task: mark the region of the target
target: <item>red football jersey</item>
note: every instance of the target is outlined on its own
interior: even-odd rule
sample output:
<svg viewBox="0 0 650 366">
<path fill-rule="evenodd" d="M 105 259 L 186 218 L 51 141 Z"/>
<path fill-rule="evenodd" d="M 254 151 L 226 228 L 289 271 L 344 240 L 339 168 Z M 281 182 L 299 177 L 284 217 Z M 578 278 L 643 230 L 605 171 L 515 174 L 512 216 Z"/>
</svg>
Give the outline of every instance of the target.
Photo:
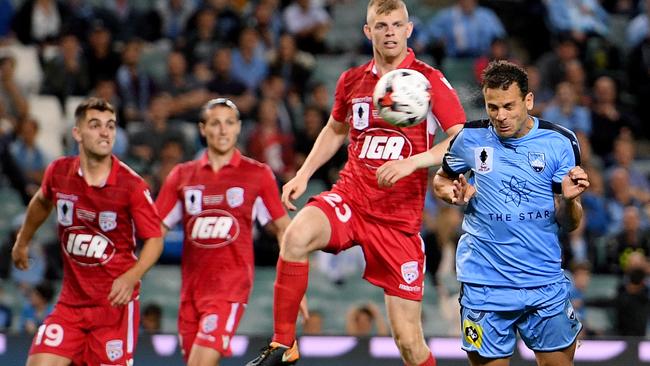
<svg viewBox="0 0 650 366">
<path fill-rule="evenodd" d="M 254 269 L 254 260 L 252 240 L 252 225 L 255 218 L 264 226 L 271 220 L 279 219 L 287 213 L 282 206 L 276 181 L 271 169 L 266 165 L 241 155 L 239 151 L 235 151 L 231 161 L 217 172 L 212 171 L 206 152 L 201 159 L 180 164 L 173 169 L 165 181 L 155 203 L 166 226 L 171 228 L 182 219 L 184 231 L 184 240 L 182 258 L 182 279 L 181 300 L 200 300 L 216 296 L 226 301 L 246 303 L 252 286 Z"/>
<path fill-rule="evenodd" d="M 55 205 L 58 225 L 58 233 L 63 253 L 64 279 L 59 302 L 74 306 L 108 305 L 108 297 L 114 280 L 133 266 L 137 259 L 135 252 L 136 245 L 135 238 L 145 239 L 161 236 L 160 219 L 145 181 L 113 155 L 111 171 L 104 185 L 100 187 L 89 186 L 84 179 L 80 167 L 79 157 L 63 157 L 51 163 L 46 170 L 41 187 L 43 195 Z M 138 297 L 139 283 L 134 290 L 132 298 Z"/>
<path fill-rule="evenodd" d="M 348 162 L 340 173 L 340 178 L 333 189 L 342 191 L 352 200 L 356 210 L 361 212 L 369 220 L 378 221 L 410 233 L 418 232 L 420 227 L 424 199 L 427 187 L 427 169 L 421 169 L 397 182 L 392 188 L 378 188 L 376 176 L 376 169 L 389 160 L 404 159 L 425 151 L 432 147 L 436 130 L 439 126 L 446 130 L 454 125 L 464 123 L 466 118 L 457 94 L 440 71 L 415 58 L 414 53 L 409 49 L 408 55 L 398 68 L 406 68 L 418 71 L 428 79 L 431 85 L 431 109 L 426 121 L 415 126 L 403 128 L 396 127 L 382 120 L 373 106 L 372 98 L 375 86 L 380 77 L 373 61 L 346 71 L 339 78 L 336 89 L 332 116 L 335 120 L 349 124 L 350 128 L 348 152 Z"/>
</svg>

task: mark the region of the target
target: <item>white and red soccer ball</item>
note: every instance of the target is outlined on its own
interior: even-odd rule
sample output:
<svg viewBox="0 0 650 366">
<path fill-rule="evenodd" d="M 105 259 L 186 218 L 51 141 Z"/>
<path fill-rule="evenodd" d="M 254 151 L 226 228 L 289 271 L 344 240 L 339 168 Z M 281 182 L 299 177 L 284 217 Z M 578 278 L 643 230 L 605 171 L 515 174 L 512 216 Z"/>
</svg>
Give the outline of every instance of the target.
<svg viewBox="0 0 650 366">
<path fill-rule="evenodd" d="M 431 98 L 430 97 L 430 83 L 424 75 L 417 71 L 409 69 L 396 69 L 383 75 L 377 83 L 374 90 L 373 97 L 373 102 L 381 118 L 387 122 L 398 127 L 408 127 L 416 125 L 425 120 L 430 109 Z"/>
</svg>

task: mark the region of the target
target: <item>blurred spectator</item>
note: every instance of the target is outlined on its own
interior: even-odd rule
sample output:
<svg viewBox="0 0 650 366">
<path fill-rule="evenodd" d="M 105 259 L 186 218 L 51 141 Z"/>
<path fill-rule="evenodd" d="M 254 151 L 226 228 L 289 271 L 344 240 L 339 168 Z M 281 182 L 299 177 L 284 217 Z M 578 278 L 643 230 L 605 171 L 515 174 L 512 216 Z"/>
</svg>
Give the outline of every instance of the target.
<svg viewBox="0 0 650 366">
<path fill-rule="evenodd" d="M 99 3 L 103 6 L 98 9 L 99 16 L 107 25 L 111 29 L 116 40 L 124 42 L 129 42 L 134 36 L 148 41 L 154 41 L 160 38 L 161 26 L 161 22 L 156 12 L 148 9 L 143 11 L 135 7 L 133 1 L 125 0 L 110 0 Z"/>
<path fill-rule="evenodd" d="M 591 265 L 587 261 L 573 262 L 570 267 L 572 278 L 572 287 L 570 290 L 570 300 L 576 314 L 583 325 L 584 328 L 583 333 L 590 333 L 589 326 L 587 323 L 585 296 L 590 284 L 591 278 Z"/>
<path fill-rule="evenodd" d="M 612 170 L 608 176 L 609 192 L 607 202 L 607 209 L 610 220 L 610 224 L 608 227 L 608 233 L 612 235 L 618 234 L 623 230 L 625 210 L 628 206 L 633 206 L 640 210 L 643 206 L 643 202 L 636 196 L 634 191 L 630 189 L 628 170 L 619 167 Z M 637 210 L 637 215 L 640 213 Z"/>
<path fill-rule="evenodd" d="M 16 120 L 24 118 L 27 116 L 29 106 L 26 98 L 18 86 L 15 79 L 16 63 L 16 59 L 12 56 L 8 54 L 0 54 L 0 102 L 3 106 L 4 113 L 12 120 Z"/>
<path fill-rule="evenodd" d="M 309 318 L 304 321 L 302 335 L 323 335 L 323 329 L 324 315 L 318 310 L 314 310 L 310 309 L 309 314 Z"/>
<path fill-rule="evenodd" d="M 277 51 L 272 52 L 269 56 L 270 73 L 273 75 L 278 75 L 283 78 L 288 87 L 289 92 L 295 93 L 303 98 L 306 93 L 306 87 L 312 73 L 315 63 L 314 57 L 307 53 L 303 52 L 297 50 L 295 40 L 290 34 L 283 34 L 280 38 Z"/>
<path fill-rule="evenodd" d="M 315 54 L 323 53 L 326 51 L 325 38 L 330 26 L 330 17 L 326 10 L 321 6 L 310 0 L 293 0 L 290 5 L 286 7 L 283 14 L 283 18 L 287 31 L 295 37 L 297 46 L 301 50 Z"/>
<path fill-rule="evenodd" d="M 592 248 L 595 242 L 606 235 L 610 224 L 610 220 L 607 209 L 607 200 L 605 196 L 605 189 L 604 180 L 602 175 L 600 169 L 590 167 L 586 169 L 590 179 L 590 188 L 582 195 L 582 203 L 584 211 L 583 221 L 585 224 L 585 235 Z M 594 263 L 600 265 L 601 263 L 594 261 Z"/>
<path fill-rule="evenodd" d="M 583 134 L 586 136 L 590 136 L 592 128 L 591 116 L 588 109 L 577 104 L 577 96 L 573 85 L 568 82 L 562 82 L 557 85 L 555 98 L 551 104 L 546 108 L 542 114 L 543 119 L 554 122 L 567 128 L 577 134 Z"/>
<path fill-rule="evenodd" d="M 207 9 L 211 11 L 216 16 L 216 27 L 215 31 L 223 41 L 230 45 L 236 42 L 239 32 L 242 27 L 242 20 L 238 13 L 232 8 L 230 0 L 205 0 L 201 2 L 203 5 L 197 12 L 190 17 L 186 26 L 186 29 L 196 28 L 199 21 L 197 19 L 202 10 Z"/>
<path fill-rule="evenodd" d="M 295 159 L 295 165 L 297 169 L 301 167 L 312 148 L 319 134 L 327 121 L 328 113 L 312 104 L 304 108 L 303 117 L 303 129 L 296 132 L 294 141 Z M 312 175 L 312 179 L 322 181 L 327 189 L 330 189 L 337 178 L 339 172 L 346 160 L 346 151 L 344 147 L 341 147 L 332 158 L 325 163 Z"/>
<path fill-rule="evenodd" d="M 619 105 L 617 86 L 614 80 L 608 76 L 601 76 L 595 82 L 593 88 L 593 101 L 591 109 L 592 125 L 592 133 L 590 140 L 595 153 L 602 158 L 607 158 L 612 151 L 615 139 L 622 135 L 628 138 L 635 132 L 639 132 L 639 122 L 633 114 L 626 111 Z"/>
<path fill-rule="evenodd" d="M 625 206 L 623 213 L 622 231 L 612 239 L 608 245 L 611 252 L 609 261 L 610 267 L 610 271 L 616 273 L 622 273 L 628 268 L 630 257 L 632 253 L 638 253 L 646 257 L 650 256 L 650 231 L 641 227 L 641 214 L 639 208 L 634 206 Z"/>
<path fill-rule="evenodd" d="M 557 36 L 553 43 L 553 50 L 542 55 L 536 63 L 540 73 L 541 85 L 544 89 L 554 90 L 559 83 L 565 79 L 565 72 L 566 66 L 570 61 L 578 60 L 579 54 L 579 50 L 575 40 L 567 36 Z"/>
<path fill-rule="evenodd" d="M 298 120 L 301 119 L 295 114 L 299 114 L 302 107 L 299 97 L 295 93 L 287 94 L 287 85 L 284 79 L 279 75 L 272 75 L 266 77 L 262 83 L 260 89 L 260 99 L 267 99 L 273 101 L 276 107 L 279 126 L 282 132 L 289 135 L 302 128 Z"/>
<path fill-rule="evenodd" d="M 46 282 L 42 282 L 34 287 L 29 293 L 29 302 L 23 307 L 20 320 L 20 330 L 28 334 L 35 334 L 39 327 L 48 315 L 52 312 L 53 308 L 52 300 L 54 299 L 54 289 L 50 283 Z"/>
<path fill-rule="evenodd" d="M 76 36 L 72 34 L 66 34 L 61 37 L 59 41 L 59 51 L 58 55 L 51 59 L 46 61 L 43 68 L 44 74 L 44 78 L 41 93 L 46 94 L 55 95 L 60 101 L 63 109 L 65 107 L 65 101 L 68 96 L 73 95 L 82 96 L 87 94 L 90 89 L 90 78 L 87 65 L 83 57 L 82 50 Z"/>
<path fill-rule="evenodd" d="M 641 13 L 629 22 L 626 32 L 627 34 L 627 47 L 631 49 L 636 47 L 643 42 L 644 39 L 650 38 L 650 0 L 642 0 L 644 7 L 644 12 Z"/>
<path fill-rule="evenodd" d="M 650 311 L 649 290 L 646 284 L 647 268 L 647 264 L 644 259 L 644 265 L 635 266 L 631 265 L 626 271 L 623 283 L 618 289 L 615 300 L 616 308 L 616 335 L 621 336 L 645 337 L 646 333 L 648 318 Z"/>
<path fill-rule="evenodd" d="M 242 116 L 250 116 L 257 100 L 253 94 L 242 81 L 232 74 L 232 52 L 230 48 L 221 48 L 216 51 L 213 57 L 212 67 L 214 71 L 212 80 L 207 83 L 207 87 L 210 92 L 216 94 L 212 97 L 223 97 L 231 99 L 238 107 Z"/>
<path fill-rule="evenodd" d="M 539 69 L 533 65 L 529 65 L 525 67 L 525 69 L 528 75 L 529 90 L 534 94 L 534 104 L 533 108 L 529 113 L 534 116 L 540 117 L 545 109 L 552 100 L 554 95 L 552 90 L 543 86 Z"/>
<path fill-rule="evenodd" d="M 476 81 L 480 85 L 482 82 L 482 75 L 484 70 L 491 61 L 506 60 L 520 65 L 519 61 L 511 55 L 508 39 L 504 38 L 494 38 L 491 43 L 488 52 L 474 60 L 474 72 Z M 536 97 L 534 101 L 538 101 Z"/>
<path fill-rule="evenodd" d="M 488 54 L 490 46 L 494 39 L 507 37 L 502 23 L 498 17 L 491 9 L 478 5 L 477 0 L 457 0 L 455 5 L 440 9 L 420 33 L 418 41 L 418 47 L 432 47 L 434 42 L 442 43 L 447 56 L 454 58 L 465 57 L 477 57 Z"/>
<path fill-rule="evenodd" d="M 306 99 L 305 104 L 311 104 L 324 111 L 330 111 L 331 107 L 330 94 L 326 84 L 322 82 L 315 82 L 309 89 L 309 94 Z"/>
<path fill-rule="evenodd" d="M 260 42 L 258 32 L 253 28 L 245 28 L 240 35 L 238 46 L 232 52 L 232 73 L 233 77 L 243 82 L 249 90 L 257 90 L 261 83 L 268 73 L 268 66 L 264 55 L 265 51 L 263 46 Z"/>
<path fill-rule="evenodd" d="M 188 19 L 194 13 L 195 3 L 194 1 L 186 0 L 157 0 L 155 8 L 161 21 L 161 30 L 162 36 L 171 40 L 174 41 L 184 33 Z"/>
<path fill-rule="evenodd" d="M 247 150 L 251 158 L 267 164 L 272 169 L 276 176 L 281 182 L 285 182 L 294 175 L 292 139 L 290 135 L 282 132 L 279 125 L 277 107 L 274 101 L 269 99 L 264 99 L 259 103 L 257 115 L 257 123 L 250 135 L 247 144 Z"/>
<path fill-rule="evenodd" d="M 39 129 L 39 125 L 37 121 L 31 117 L 19 122 L 16 134 L 16 139 L 11 143 L 10 150 L 15 160 L 21 168 L 29 183 L 35 186 L 40 186 L 41 182 L 48 160 L 42 151 L 36 144 L 36 139 Z"/>
<path fill-rule="evenodd" d="M 161 184 L 172 170 L 174 166 L 186 160 L 185 142 L 179 137 L 174 137 L 163 141 L 158 158 L 152 169 L 153 174 L 152 185 L 152 190 L 153 196 L 156 196 Z"/>
<path fill-rule="evenodd" d="M 640 7 L 640 3 L 644 0 L 600 0 L 603 7 L 608 13 L 613 14 L 617 14 L 630 16 L 630 15 L 634 16 L 638 13 L 637 8 Z"/>
<path fill-rule="evenodd" d="M 198 11 L 196 15 L 196 24 L 190 27 L 186 27 L 186 33 L 184 37 L 183 47 L 183 51 L 186 57 L 188 63 L 192 69 L 198 64 L 208 65 L 212 54 L 214 50 L 227 45 L 226 39 L 224 38 L 224 34 L 217 31 L 217 18 L 215 12 L 210 8 L 203 8 Z"/>
<path fill-rule="evenodd" d="M 248 23 L 257 30 L 260 35 L 261 40 L 264 44 L 266 49 L 274 49 L 278 41 L 283 25 L 282 16 L 278 9 L 278 1 L 274 0 L 263 0 L 254 6 L 253 12 L 248 17 Z"/>
<path fill-rule="evenodd" d="M 371 302 L 365 304 L 352 306 L 348 311 L 346 321 L 346 334 L 353 336 L 389 336 L 389 330 L 383 315 L 381 311 L 377 305 Z"/>
<path fill-rule="evenodd" d="M 635 142 L 630 138 L 619 137 L 614 141 L 613 164 L 606 173 L 608 177 L 616 168 L 621 168 L 625 169 L 628 175 L 629 185 L 628 189 L 632 191 L 633 196 L 637 198 L 640 201 L 645 203 L 650 201 L 650 185 L 647 176 L 637 168 L 634 166 L 634 162 L 636 153 L 635 148 L 636 150 Z"/>
<path fill-rule="evenodd" d="M 167 58 L 167 79 L 160 89 L 173 97 L 168 100 L 170 104 L 170 116 L 175 119 L 186 121 L 191 121 L 195 119 L 199 112 L 200 108 L 209 98 L 207 91 L 194 77 L 187 73 L 187 63 L 184 54 L 178 51 L 171 51 Z"/>
<path fill-rule="evenodd" d="M 118 94 L 117 90 L 117 86 L 112 78 L 105 79 L 98 79 L 94 87 L 88 95 L 96 97 L 109 101 L 115 108 L 119 109 L 121 106 L 121 100 Z M 118 124 L 121 117 L 119 115 L 118 120 Z"/>
<path fill-rule="evenodd" d="M 20 195 L 22 202 L 26 205 L 28 204 L 32 195 L 37 191 L 38 187 L 29 184 L 22 170 L 18 164 L 14 159 L 9 148 L 11 141 L 8 135 L 4 134 L 0 134 L 0 181 L 7 179 L 14 190 Z"/>
<path fill-rule="evenodd" d="M 0 44 L 2 39 L 9 36 L 11 31 L 11 25 L 12 19 L 14 15 L 14 10 L 13 5 L 11 0 L 0 0 Z"/>
<path fill-rule="evenodd" d="M 335 285 L 343 285 L 348 279 L 363 273 L 365 266 L 365 258 L 363 252 L 360 247 L 355 246 L 336 255 L 322 251 L 317 252 L 315 255 L 316 268 Z"/>
<path fill-rule="evenodd" d="M 142 329 L 145 333 L 154 334 L 160 333 L 162 329 L 162 308 L 158 304 L 154 303 L 150 303 L 145 306 L 142 311 L 141 322 Z"/>
<path fill-rule="evenodd" d="M 585 69 L 579 60 L 571 60 L 565 64 L 565 81 L 571 84 L 573 87 L 576 103 L 582 106 L 590 106 L 590 96 L 587 90 L 587 81 Z"/>
<path fill-rule="evenodd" d="M 122 126 L 129 121 L 142 121 L 148 107 L 151 95 L 155 92 L 155 87 L 152 79 L 148 76 L 146 72 L 139 67 L 139 62 L 142 51 L 142 41 L 138 39 L 133 39 L 127 42 L 122 53 L 122 65 L 117 71 L 116 78 L 120 97 L 121 97 L 124 121 L 120 122 Z"/>
<path fill-rule="evenodd" d="M 650 37 L 646 37 L 644 41 L 636 47 L 630 51 L 628 57 L 627 74 L 630 86 L 629 90 L 636 98 L 636 111 L 638 116 L 641 121 L 646 121 L 650 120 L 650 109 L 647 105 L 647 101 L 650 100 Z M 650 124 L 644 122 L 641 127 L 643 135 L 646 139 L 650 137 Z"/>
<path fill-rule="evenodd" d="M 609 31 L 609 14 L 603 9 L 598 0 L 546 0 L 548 18 L 551 31 L 555 33 L 565 33 L 570 34 L 575 39 L 582 42 L 589 36 L 597 35 L 603 37 L 607 35 Z"/>
<path fill-rule="evenodd" d="M 88 36 L 88 46 L 85 51 L 85 58 L 87 65 L 91 85 L 94 87 L 99 80 L 114 79 L 117 71 L 121 63 L 120 55 L 113 50 L 112 41 L 112 33 L 105 25 L 103 21 L 96 19 L 92 23 L 90 32 Z"/>
<path fill-rule="evenodd" d="M 0 284 L 0 332 L 7 332 L 11 328 L 13 317 L 13 313 L 11 309 L 7 304 L 4 295 L 4 288 Z"/>
<path fill-rule="evenodd" d="M 56 39 L 62 31 L 67 19 L 69 12 L 63 3 L 55 0 L 26 0 L 17 11 L 12 22 L 12 28 L 19 41 L 24 44 L 42 44 Z"/>
</svg>

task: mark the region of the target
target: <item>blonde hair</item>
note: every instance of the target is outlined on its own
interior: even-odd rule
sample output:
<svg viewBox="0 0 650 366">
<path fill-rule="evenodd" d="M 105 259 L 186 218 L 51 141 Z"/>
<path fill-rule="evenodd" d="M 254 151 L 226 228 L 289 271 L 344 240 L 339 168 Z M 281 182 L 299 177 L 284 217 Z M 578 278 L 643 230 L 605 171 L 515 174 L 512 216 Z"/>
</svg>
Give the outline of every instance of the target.
<svg viewBox="0 0 650 366">
<path fill-rule="evenodd" d="M 387 14 L 398 9 L 403 8 L 406 12 L 408 18 L 408 11 L 405 3 L 401 0 L 370 0 L 367 8 L 368 12 L 367 20 L 369 20 L 370 14 L 370 9 L 374 7 L 375 13 L 378 14 Z"/>
</svg>

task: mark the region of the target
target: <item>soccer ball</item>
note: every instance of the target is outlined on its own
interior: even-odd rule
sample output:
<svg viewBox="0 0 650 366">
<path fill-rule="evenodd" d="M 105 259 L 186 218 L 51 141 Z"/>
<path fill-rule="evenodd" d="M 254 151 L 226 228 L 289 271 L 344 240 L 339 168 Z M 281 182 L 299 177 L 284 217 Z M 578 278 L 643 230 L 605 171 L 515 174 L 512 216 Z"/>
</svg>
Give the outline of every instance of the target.
<svg viewBox="0 0 650 366">
<path fill-rule="evenodd" d="M 426 117 L 430 109 L 430 84 L 424 75 L 417 71 L 409 69 L 397 69 L 387 73 L 381 77 L 375 87 L 373 95 L 373 101 L 375 108 L 379 111 L 379 115 L 387 122 L 398 127 L 408 127 L 416 125 L 423 121 Z"/>
</svg>

